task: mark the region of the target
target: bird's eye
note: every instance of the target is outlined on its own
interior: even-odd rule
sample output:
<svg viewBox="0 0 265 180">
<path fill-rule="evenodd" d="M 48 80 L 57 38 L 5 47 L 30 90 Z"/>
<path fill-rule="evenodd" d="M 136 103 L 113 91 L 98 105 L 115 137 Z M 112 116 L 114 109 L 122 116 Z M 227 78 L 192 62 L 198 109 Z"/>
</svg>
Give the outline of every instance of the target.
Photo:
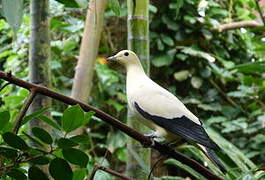
<svg viewBox="0 0 265 180">
<path fill-rule="evenodd" d="M 129 53 L 127 52 L 124 53 L 125 56 L 129 56 Z"/>
</svg>

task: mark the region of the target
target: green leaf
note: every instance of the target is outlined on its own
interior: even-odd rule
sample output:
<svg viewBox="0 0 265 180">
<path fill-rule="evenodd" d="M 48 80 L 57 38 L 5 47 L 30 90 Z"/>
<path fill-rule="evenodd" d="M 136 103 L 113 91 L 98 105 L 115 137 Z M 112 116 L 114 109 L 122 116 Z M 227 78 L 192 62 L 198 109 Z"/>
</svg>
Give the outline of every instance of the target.
<svg viewBox="0 0 265 180">
<path fill-rule="evenodd" d="M 254 62 L 246 63 L 239 65 L 235 66 L 232 68 L 230 69 L 235 69 L 239 71 L 239 72 L 251 74 L 256 74 L 265 73 L 265 61 L 261 61 L 263 62 Z"/>
<path fill-rule="evenodd" d="M 58 141 L 58 146 L 61 148 L 67 148 L 77 146 L 78 144 L 74 142 L 69 139 L 65 138 L 60 138 Z"/>
<path fill-rule="evenodd" d="M 188 70 L 181 70 L 183 71 L 175 72 L 174 75 L 175 80 L 179 81 L 183 81 L 187 79 L 189 75 L 190 74 Z"/>
<path fill-rule="evenodd" d="M 26 136 L 28 137 L 26 138 L 28 138 L 34 143 L 36 144 L 34 145 L 37 145 L 41 147 L 42 147 L 46 146 L 38 139 L 37 139 L 30 135 L 25 132 L 21 132 Z"/>
<path fill-rule="evenodd" d="M 17 157 L 18 153 L 18 151 L 14 149 L 7 147 L 0 147 L 0 155 L 6 158 L 8 158 L 13 159 Z"/>
<path fill-rule="evenodd" d="M 118 113 L 119 112 L 126 107 L 117 102 L 113 100 L 109 99 L 106 103 L 109 105 L 112 105 L 115 109 Z"/>
<path fill-rule="evenodd" d="M 52 144 L 53 141 L 52 138 L 48 132 L 41 128 L 37 127 L 33 127 L 32 130 L 33 135 L 40 139 L 41 141 L 47 144 Z"/>
<path fill-rule="evenodd" d="M 30 180 L 49 180 L 49 179 L 45 173 L 39 168 L 35 166 L 33 166 L 29 168 L 28 172 L 28 176 Z"/>
<path fill-rule="evenodd" d="M 38 110 L 33 113 L 26 116 L 25 116 L 21 122 L 21 126 L 25 124 L 29 121 L 32 120 L 32 119 L 37 117 L 48 110 L 50 107 L 44 107 Z"/>
<path fill-rule="evenodd" d="M 80 169 L 76 169 L 73 173 L 73 180 L 83 180 L 85 177 L 87 173 L 87 172 L 86 168 L 78 168 Z"/>
<path fill-rule="evenodd" d="M 56 129 L 60 130 L 60 127 L 55 121 L 44 115 L 40 115 L 39 117 L 38 115 L 38 119 L 39 119 L 51 126 Z"/>
<path fill-rule="evenodd" d="M 8 111 L 4 111 L 0 113 L 0 130 L 1 130 L 8 124 L 10 117 L 10 115 Z"/>
<path fill-rule="evenodd" d="M 50 159 L 49 158 L 44 156 L 40 156 L 40 157 L 35 158 L 29 161 L 32 163 L 38 165 L 45 165 L 49 163 L 50 161 Z"/>
<path fill-rule="evenodd" d="M 231 160 L 233 160 L 238 167 L 243 171 L 241 172 L 248 172 L 252 169 L 256 169 L 256 165 L 240 151 L 237 147 L 227 140 L 221 136 L 219 136 L 221 135 L 213 130 L 214 129 L 208 128 L 207 131 L 210 136 L 214 141 L 215 142 L 219 143 L 218 144 L 225 153 L 229 156 Z"/>
<path fill-rule="evenodd" d="M 89 139 L 88 135 L 78 135 L 71 137 L 70 140 L 76 143 L 85 144 L 89 144 L 90 143 L 90 139 Z"/>
<path fill-rule="evenodd" d="M 194 48 L 182 46 L 177 46 L 178 49 L 181 49 L 181 52 L 189 55 L 202 58 L 208 60 L 210 62 L 214 62 L 215 60 L 215 58 L 209 54 L 205 52 L 198 50 L 197 50 Z"/>
<path fill-rule="evenodd" d="M 185 178 L 177 176 L 163 176 L 162 175 L 161 180 L 187 180 Z"/>
<path fill-rule="evenodd" d="M 80 7 L 79 6 L 78 3 L 74 0 L 57 0 L 55 1 L 62 3 L 60 4 L 64 4 L 65 7 L 76 8 Z"/>
<path fill-rule="evenodd" d="M 118 0 L 109 0 L 109 5 L 110 9 L 114 12 L 116 16 L 120 16 L 120 10 L 121 8 Z"/>
<path fill-rule="evenodd" d="M 194 77 L 193 76 L 191 80 L 191 84 L 195 89 L 199 89 L 202 85 L 203 82 L 201 78 L 195 76 Z"/>
<path fill-rule="evenodd" d="M 26 180 L 27 178 L 27 176 L 21 171 L 17 169 L 11 168 L 13 169 L 10 169 L 7 173 L 8 176 L 15 179 L 16 180 Z"/>
<path fill-rule="evenodd" d="M 14 33 L 16 36 L 17 31 L 18 31 L 20 26 L 22 22 L 23 14 L 23 0 L 2 0 L 2 4 L 3 14 Z"/>
<path fill-rule="evenodd" d="M 177 18 L 178 17 L 180 9 L 183 7 L 184 1 L 185 0 L 176 0 L 176 3 L 170 3 L 169 8 L 171 9 L 175 9 L 176 13 L 175 11 L 176 17 Z"/>
<path fill-rule="evenodd" d="M 28 145 L 26 143 L 23 139 L 16 135 L 10 132 L 6 132 L 6 133 L 2 135 L 3 138 L 6 143 L 10 146 L 16 149 L 25 150 L 29 149 Z"/>
<path fill-rule="evenodd" d="M 214 116 L 216 117 L 212 117 L 207 120 L 206 121 L 208 125 L 214 124 L 215 123 L 219 123 L 227 121 L 227 118 L 223 116 Z"/>
<path fill-rule="evenodd" d="M 62 122 L 62 126 L 63 130 L 67 132 L 68 133 L 78 128 L 84 124 L 84 113 L 82 109 L 79 105 L 75 105 L 68 108 L 63 112 Z"/>
<path fill-rule="evenodd" d="M 73 176 L 73 173 L 71 168 L 69 164 L 64 159 L 58 158 L 56 158 L 52 160 L 49 166 L 49 171 L 51 176 L 56 180 L 72 180 Z"/>
<path fill-rule="evenodd" d="M 174 46 L 174 42 L 172 38 L 169 36 L 162 34 L 161 36 L 161 40 L 166 44 L 169 46 Z"/>
<path fill-rule="evenodd" d="M 68 149 L 63 149 L 62 152 L 63 155 L 66 160 L 73 164 L 78 165 L 81 167 L 86 167 L 87 164 L 89 159 L 87 155 L 87 154 L 82 151 L 78 149 L 72 148 L 66 148 Z"/>
<path fill-rule="evenodd" d="M 174 159 L 169 159 L 165 161 L 166 164 L 178 166 L 180 168 L 188 172 L 197 179 L 204 180 L 205 180 L 207 179 L 196 171 L 194 170 L 190 167 Z"/>
<path fill-rule="evenodd" d="M 167 54 L 161 55 L 160 55 L 153 57 L 153 60 L 151 61 L 154 66 L 158 67 L 167 66 L 171 64 L 173 63 L 171 62 L 173 62 L 176 51 L 177 50 L 170 50 L 166 52 L 168 53 Z"/>
</svg>

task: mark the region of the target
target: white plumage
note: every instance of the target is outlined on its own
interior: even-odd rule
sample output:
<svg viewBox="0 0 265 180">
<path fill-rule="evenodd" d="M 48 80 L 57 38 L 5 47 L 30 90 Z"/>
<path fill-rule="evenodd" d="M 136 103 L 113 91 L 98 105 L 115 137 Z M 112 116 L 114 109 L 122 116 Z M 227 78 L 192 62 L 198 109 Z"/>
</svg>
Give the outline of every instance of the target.
<svg viewBox="0 0 265 180">
<path fill-rule="evenodd" d="M 171 140 L 181 137 L 189 141 L 197 143 L 205 147 L 206 155 L 216 163 L 223 172 L 225 169 L 216 157 L 211 157 L 215 155 L 209 149 L 219 149 L 218 145 L 211 140 L 202 126 L 200 121 L 193 113 L 189 111 L 181 101 L 171 93 L 151 80 L 145 73 L 142 67 L 139 59 L 135 53 L 129 50 L 122 50 L 114 56 L 108 58 L 109 61 L 116 61 L 126 67 L 127 74 L 126 81 L 126 90 L 130 115 L 137 119 L 145 125 L 154 130 L 156 137 L 162 137 Z"/>
</svg>

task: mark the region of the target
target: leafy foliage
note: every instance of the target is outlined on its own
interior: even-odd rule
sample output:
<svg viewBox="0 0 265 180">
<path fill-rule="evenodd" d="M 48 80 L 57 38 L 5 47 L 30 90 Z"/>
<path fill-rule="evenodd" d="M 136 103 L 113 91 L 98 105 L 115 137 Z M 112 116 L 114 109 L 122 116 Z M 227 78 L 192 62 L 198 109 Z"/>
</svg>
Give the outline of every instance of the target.
<svg viewBox="0 0 265 180">
<path fill-rule="evenodd" d="M 0 146 L 0 157 L 3 158 L 1 167 L 4 166 L 8 167 L 7 171 L 3 171 L 3 177 L 8 176 L 17 179 L 26 179 L 25 171 L 23 171 L 16 169 L 24 164 L 22 163 L 29 163 L 30 167 L 28 173 L 29 178 L 34 179 L 44 173 L 43 171 L 34 165 L 49 165 L 49 171 L 51 176 L 55 179 L 60 179 L 63 177 L 67 179 L 72 179 L 73 172 L 69 163 L 77 165 L 81 167 L 86 167 L 88 163 L 89 159 L 88 155 L 79 148 L 70 148 L 74 146 L 78 147 L 89 143 L 89 139 L 82 137 L 86 135 L 80 135 L 69 137 L 65 135 L 62 137 L 64 133 L 64 127 L 70 127 L 78 128 L 84 124 L 73 124 L 73 121 L 63 120 L 66 115 L 70 118 L 74 119 L 78 122 L 83 122 L 85 113 L 78 105 L 67 108 L 64 112 L 61 121 L 65 123 L 63 128 L 58 122 L 54 121 L 61 131 L 57 129 L 57 135 L 53 134 L 53 135 L 43 129 L 44 128 L 36 127 L 32 128 L 32 136 L 27 135 L 25 136 L 19 136 L 9 132 L 3 133 L 2 136 L 3 141 Z M 42 145 L 42 143 L 49 144 L 51 148 L 47 151 L 44 146 L 39 146 L 39 149 L 32 145 L 32 142 L 38 145 Z M 74 130 L 74 128 L 67 128 L 67 133 Z M 33 113 L 30 120 L 34 117 L 39 117 L 34 113 Z M 46 175 L 41 178 L 47 179 Z M 2 114 L 6 114 L 5 110 Z M 37 114 L 42 117 L 44 115 Z M 79 144 L 75 143 L 76 140 Z M 86 170 L 84 174 L 87 174 Z M 77 117 L 77 112 L 79 113 Z"/>
<path fill-rule="evenodd" d="M 213 0 L 167 0 L 151 1 L 150 10 L 150 44 L 152 68 L 151 78 L 178 96 L 188 107 L 192 111 L 202 119 L 211 137 L 225 150 L 217 154 L 229 171 L 224 179 L 264 179 L 264 172 L 254 170 L 264 163 L 264 123 L 265 119 L 264 108 L 264 91 L 265 87 L 264 76 L 264 27 L 254 28 L 243 28 L 220 32 L 216 30 L 222 24 L 238 21 L 258 19 L 256 5 L 254 0 L 217 1 Z M 21 130 L 18 135 L 10 133 L 15 119 L 24 100 L 28 95 L 28 91 L 8 84 L 0 93 L 0 144 L 0 175 L 7 178 L 26 179 L 26 175 L 32 179 L 36 179 L 36 175 L 42 174 L 41 170 L 38 165 L 48 165 L 52 177 L 58 179 L 63 174 L 72 179 L 84 179 L 92 170 L 95 163 L 101 162 L 105 166 L 124 171 L 127 159 L 126 138 L 122 133 L 110 127 L 94 116 L 92 112 L 83 112 L 79 106 L 68 107 L 54 100 L 52 107 L 41 109 L 24 117 Z M 84 27 L 85 14 L 81 8 L 86 8 L 87 0 L 50 0 L 52 51 L 51 57 L 52 85 L 55 90 L 66 94 L 70 94 L 75 66 Z M 10 12 L 5 10 L 11 2 L 2 0 L 1 16 L 6 19 L 0 19 L 0 68 L 11 72 L 16 76 L 28 81 L 28 67 L 29 17 L 27 7 L 22 11 L 21 7 L 28 5 L 26 0 L 23 5 L 19 2 Z M 94 85 L 89 102 L 93 105 L 116 117 L 122 121 L 126 121 L 126 113 L 125 79 L 124 75 L 104 64 L 103 58 L 99 56 L 95 68 Z M 106 24 L 101 40 L 99 54 L 104 57 L 126 47 L 126 24 L 126 1 L 110 0 L 106 13 Z M 218 169 L 197 149 L 188 145 L 184 145 L 177 148 L 187 155 L 203 163 L 207 162 L 207 166 L 216 174 L 222 175 Z M 188 171 L 190 175 L 180 173 L 174 169 L 172 175 L 178 172 L 178 176 L 165 176 L 157 179 L 183 179 L 187 176 L 202 178 L 199 172 L 172 160 L 166 160 L 167 164 Z M 32 118 L 37 118 L 53 128 L 53 132 L 47 132 L 40 128 L 34 128 L 30 136 L 28 125 Z M 71 132 L 81 126 L 85 127 L 88 134 L 71 136 Z M 107 173 L 100 171 L 96 174 L 95 179 L 115 179 Z M 104 158 L 105 151 L 111 152 L 111 158 Z M 45 111 L 51 111 L 52 117 L 45 116 Z M 17 33 L 18 38 L 14 40 L 12 31 Z M 2 166 L 10 166 L 6 171 L 2 171 Z M 78 165 L 76 170 L 71 169 L 70 165 Z M 33 148 L 32 143 L 38 146 Z M 47 146 L 53 147 L 47 150 Z"/>
</svg>

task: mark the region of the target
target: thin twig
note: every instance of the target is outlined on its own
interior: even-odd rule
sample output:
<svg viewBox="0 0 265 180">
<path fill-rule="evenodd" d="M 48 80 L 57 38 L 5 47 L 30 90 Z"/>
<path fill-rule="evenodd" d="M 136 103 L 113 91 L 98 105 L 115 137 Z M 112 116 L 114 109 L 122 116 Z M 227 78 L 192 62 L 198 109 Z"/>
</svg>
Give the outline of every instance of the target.
<svg viewBox="0 0 265 180">
<path fill-rule="evenodd" d="M 209 80 L 212 85 L 216 88 L 227 101 L 233 106 L 240 109 L 246 116 L 249 116 L 249 114 L 238 104 L 232 99 L 228 96 L 226 94 L 213 80 L 213 79 L 210 78 Z"/>
<path fill-rule="evenodd" d="M 0 92 L 6 87 L 12 83 L 6 83 L 5 85 L 0 88 Z"/>
<path fill-rule="evenodd" d="M 125 180 L 133 180 L 133 179 L 127 176 L 125 176 L 125 175 L 114 170 L 103 166 L 98 166 L 97 170 L 98 169 L 99 169 L 115 176 L 121 178 Z"/>
<path fill-rule="evenodd" d="M 98 170 L 98 166 L 95 165 L 90 175 L 87 179 L 89 180 L 93 180 L 97 170 Z"/>
<path fill-rule="evenodd" d="M 259 2 L 258 0 L 255 0 L 256 5 L 261 18 L 264 26 L 265 24 L 265 17 L 263 15 L 262 11 L 260 7 Z"/>
<path fill-rule="evenodd" d="M 161 155 L 160 156 L 160 157 L 155 163 L 152 167 L 150 172 L 149 173 L 147 180 L 151 180 L 152 174 L 155 169 L 159 163 L 160 162 L 162 162 L 160 161 L 164 159 L 169 157 Z"/>
<path fill-rule="evenodd" d="M 236 107 L 240 106 L 238 104 L 234 102 L 231 98 L 227 96 L 225 92 L 213 81 L 214 80 L 210 78 L 210 80 L 209 78 L 210 82 L 214 87 L 214 88 L 218 90 L 221 94 L 232 106 Z"/>
<path fill-rule="evenodd" d="M 199 163 L 187 157 L 166 145 L 158 143 L 157 141 L 153 141 L 149 138 L 140 133 L 121 122 L 117 119 L 102 111 L 94 107 L 72 98 L 56 92 L 49 89 L 43 86 L 31 83 L 9 75 L 10 74 L 0 71 L 0 78 L 5 80 L 11 83 L 30 90 L 35 89 L 38 93 L 52 98 L 63 102 L 70 105 L 74 105 L 78 104 L 82 107 L 84 111 L 95 111 L 95 116 L 123 132 L 132 138 L 138 141 L 143 144 L 151 146 L 162 154 L 167 155 L 189 166 L 199 172 L 204 176 L 209 179 L 214 180 L 221 180 L 224 179 L 214 174 L 206 168 Z"/>
<path fill-rule="evenodd" d="M 35 88 L 31 88 L 33 89 L 30 89 L 30 93 L 26 100 L 25 101 L 21 109 L 20 113 L 19 113 L 17 118 L 14 124 L 14 126 L 12 132 L 16 134 L 17 134 L 21 124 L 21 122 L 33 100 L 37 93 L 36 89 Z"/>
<path fill-rule="evenodd" d="M 232 22 L 227 24 L 223 24 L 216 28 L 218 29 L 215 29 L 219 31 L 217 32 L 222 32 L 226 30 L 236 29 L 240 28 L 255 27 L 260 27 L 264 25 L 253 20 L 249 20 L 251 21 L 246 21 Z"/>
</svg>

